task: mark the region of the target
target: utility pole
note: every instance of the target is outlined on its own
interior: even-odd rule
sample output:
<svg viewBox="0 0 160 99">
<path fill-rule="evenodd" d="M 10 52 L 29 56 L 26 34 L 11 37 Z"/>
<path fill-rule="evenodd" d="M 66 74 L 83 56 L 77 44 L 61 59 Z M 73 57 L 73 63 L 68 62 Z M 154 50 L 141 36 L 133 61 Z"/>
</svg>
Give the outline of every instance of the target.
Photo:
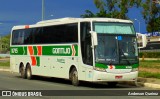
<svg viewBox="0 0 160 99">
<path fill-rule="evenodd" d="M 140 20 L 136 19 L 134 20 L 137 21 L 138 21 L 139 25 L 139 34 L 140 32 Z"/>
<path fill-rule="evenodd" d="M 44 0 L 42 0 L 42 22 L 45 18 L 45 4 Z"/>
</svg>

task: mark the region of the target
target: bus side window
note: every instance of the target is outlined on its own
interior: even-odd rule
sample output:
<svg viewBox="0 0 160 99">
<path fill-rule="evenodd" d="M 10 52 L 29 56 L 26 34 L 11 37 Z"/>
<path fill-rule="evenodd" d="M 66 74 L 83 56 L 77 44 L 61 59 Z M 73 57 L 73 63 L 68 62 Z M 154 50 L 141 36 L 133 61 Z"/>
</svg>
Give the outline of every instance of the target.
<svg viewBox="0 0 160 99">
<path fill-rule="evenodd" d="M 16 45 L 18 41 L 18 30 L 14 30 L 12 34 L 12 45 Z"/>
<path fill-rule="evenodd" d="M 25 30 L 20 30 L 18 33 L 18 44 L 20 44 L 20 45 L 24 43 L 24 36 L 25 32 L 24 34 Z"/>
</svg>

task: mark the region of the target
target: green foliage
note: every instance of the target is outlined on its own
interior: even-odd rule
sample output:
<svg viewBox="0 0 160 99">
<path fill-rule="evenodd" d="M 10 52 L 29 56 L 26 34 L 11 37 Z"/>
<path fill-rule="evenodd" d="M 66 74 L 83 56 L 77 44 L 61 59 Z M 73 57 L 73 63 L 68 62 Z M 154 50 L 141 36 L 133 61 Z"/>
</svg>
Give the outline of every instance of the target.
<svg viewBox="0 0 160 99">
<path fill-rule="evenodd" d="M 158 31 L 160 32 L 160 4 L 158 4 L 151 2 L 154 0 L 94 0 L 94 3 L 98 10 L 99 8 L 99 11 L 98 12 L 94 14 L 92 11 L 88 10 L 85 11 L 85 14 L 84 14 L 80 16 L 86 18 L 91 17 L 101 17 L 114 18 L 125 19 L 129 19 L 127 15 L 128 11 L 128 9 L 132 8 L 133 7 L 141 7 L 142 9 L 141 8 L 143 18 L 144 18 L 147 25 L 146 24 L 147 31 L 152 33 Z"/>
<path fill-rule="evenodd" d="M 159 31 L 160 33 L 160 17 L 156 18 L 154 18 L 149 21 L 147 25 L 147 30 L 148 32 L 152 32 Z"/>
<path fill-rule="evenodd" d="M 139 77 L 150 78 L 156 78 L 160 79 L 160 73 L 153 73 L 142 71 L 139 72 Z"/>
<path fill-rule="evenodd" d="M 0 62 L 0 66 L 4 66 L 9 67 L 10 65 L 10 61 L 5 61 L 7 62 Z"/>
<path fill-rule="evenodd" d="M 0 39 L 0 52 L 5 52 L 9 51 L 10 45 L 10 34 L 5 36 Z"/>
<path fill-rule="evenodd" d="M 124 19 L 128 19 L 128 16 L 126 14 L 128 13 L 128 9 L 134 6 L 135 6 L 139 7 L 141 2 L 141 0 L 94 0 L 95 6 L 96 4 L 97 9 L 99 9 L 99 12 L 95 14 L 94 15 L 91 11 L 87 10 L 86 9 L 86 14 L 80 16 L 83 17 L 102 17 L 115 18 Z"/>
<path fill-rule="evenodd" d="M 139 66 L 145 68 L 150 69 L 151 68 L 160 69 L 160 60 L 143 60 L 145 61 L 140 61 L 139 64 Z"/>
<path fill-rule="evenodd" d="M 148 32 L 153 32 L 160 31 L 160 27 L 159 29 L 160 23 L 160 15 L 159 17 L 160 11 L 160 5 L 152 2 L 152 0 L 146 0 L 141 4 L 143 5 L 141 5 L 143 9 L 142 14 L 144 18 L 147 25 L 147 27 L 146 27 Z"/>
<path fill-rule="evenodd" d="M 150 78 L 159 78 L 160 80 L 160 71 L 159 73 L 158 71 L 160 68 L 160 61 L 158 60 L 143 60 L 145 61 L 140 61 L 139 64 L 140 67 L 139 72 L 139 77 Z M 156 71 L 155 71 L 153 70 L 157 70 L 157 73 Z"/>
<path fill-rule="evenodd" d="M 141 59 L 143 55 L 145 58 L 160 58 L 160 52 L 141 52 L 140 51 L 139 56 Z"/>
<path fill-rule="evenodd" d="M 80 16 L 86 18 L 92 17 L 96 17 L 94 16 L 96 15 L 89 10 L 84 11 L 87 13 L 85 14 Z"/>
</svg>

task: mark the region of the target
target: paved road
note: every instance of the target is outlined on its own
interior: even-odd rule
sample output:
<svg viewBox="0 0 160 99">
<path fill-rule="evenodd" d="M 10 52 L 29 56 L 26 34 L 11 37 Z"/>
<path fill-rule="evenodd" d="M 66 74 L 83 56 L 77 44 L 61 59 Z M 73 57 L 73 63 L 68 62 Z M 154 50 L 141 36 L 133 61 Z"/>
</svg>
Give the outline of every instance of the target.
<svg viewBox="0 0 160 99">
<path fill-rule="evenodd" d="M 102 84 L 83 83 L 82 84 L 81 86 L 77 87 L 71 85 L 70 82 L 71 81 L 61 79 L 53 78 L 48 78 L 35 76 L 33 80 L 29 80 L 20 78 L 19 74 L 16 73 L 4 72 L 1 71 L 0 74 L 0 90 L 154 90 L 152 89 L 143 87 L 139 87 L 124 85 L 119 85 L 115 88 L 110 88 L 109 86 Z M 117 96 L 94 96 L 95 97 L 87 96 L 67 96 L 65 98 L 62 96 L 53 96 L 51 97 L 25 97 L 31 99 L 31 98 L 36 99 L 56 99 L 92 99 L 98 99 L 96 98 L 102 99 L 106 99 L 108 98 L 113 99 L 117 99 Z M 149 98 L 155 99 L 159 99 L 160 97 L 159 95 L 157 98 L 157 96 L 118 96 L 119 99 L 124 99 L 124 97 L 126 98 L 125 99 L 129 98 L 130 99 L 151 99 Z M 20 99 L 24 97 L 1 97 L 0 98 L 10 99 Z M 115 93 L 116 91 L 112 93 L 109 93 L 114 95 L 118 94 L 120 93 Z M 93 95 L 97 94 L 95 93 L 93 93 Z"/>
</svg>

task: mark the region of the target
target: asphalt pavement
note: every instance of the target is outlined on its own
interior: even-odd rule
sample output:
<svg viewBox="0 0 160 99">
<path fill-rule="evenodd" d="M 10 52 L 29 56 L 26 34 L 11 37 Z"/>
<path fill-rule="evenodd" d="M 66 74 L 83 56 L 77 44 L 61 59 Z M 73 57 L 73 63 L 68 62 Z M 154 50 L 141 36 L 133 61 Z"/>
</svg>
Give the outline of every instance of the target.
<svg viewBox="0 0 160 99">
<path fill-rule="evenodd" d="M 138 77 L 137 82 L 136 84 L 131 82 L 122 82 L 122 84 L 126 84 L 136 86 L 140 86 L 152 88 L 156 89 L 160 89 L 160 79 L 150 78 L 146 78 Z M 0 66 L 0 71 L 11 72 L 10 68 L 5 66 Z"/>
<path fill-rule="evenodd" d="M 138 93 L 142 92 L 143 93 L 157 92 L 160 94 L 160 91 L 150 88 L 146 87 L 128 86 L 130 85 L 119 84 L 115 87 L 112 88 L 104 84 L 99 84 L 85 83 L 87 82 L 82 83 L 79 87 L 71 85 L 70 81 L 62 79 L 55 78 L 43 77 L 35 76 L 32 80 L 22 79 L 18 73 L 14 73 L 2 71 L 0 71 L 0 91 L 12 91 L 12 97 L 0 97 L 0 99 L 20 99 L 24 98 L 33 99 L 98 99 L 96 98 L 103 99 L 127 99 L 159 99 L 160 97 L 160 95 L 158 96 L 147 96 L 131 95 L 130 97 L 130 92 L 134 93 L 134 92 Z M 17 97 L 17 95 L 23 95 L 15 92 L 27 92 L 28 90 L 31 91 L 38 91 L 42 92 L 42 96 L 30 97 L 20 97 L 22 96 Z M 43 94 L 48 94 L 52 96 L 46 96 Z M 102 95 L 104 94 L 109 94 L 107 95 Z M 125 92 L 125 96 L 124 94 Z"/>
<path fill-rule="evenodd" d="M 160 79 L 150 78 L 144 78 L 138 77 L 137 82 L 136 84 L 131 82 L 122 82 L 122 84 L 126 84 L 134 86 L 141 86 L 155 89 L 160 89 Z M 11 72 L 10 67 L 6 66 L 0 66 L 0 72 L 3 71 L 7 72 Z M 4 61 L 2 62 L 7 61 L 10 59 L 8 58 L 2 58 L 4 59 L 0 59 L 0 61 Z"/>
<path fill-rule="evenodd" d="M 110 92 L 106 91 L 113 96 L 109 96 L 110 99 L 117 99 L 117 95 L 118 97 L 120 99 L 133 99 L 148 99 L 152 98 L 155 99 L 159 99 L 160 96 L 126 96 L 118 96 L 121 92 L 122 91 L 123 93 L 123 90 L 129 90 L 133 91 L 140 90 L 147 90 L 145 91 L 152 90 L 159 90 L 160 88 L 160 79 L 148 78 L 141 78 L 139 77 L 136 84 L 128 82 L 123 82 L 118 84 L 118 86 L 114 88 L 109 88 L 111 87 L 101 84 L 97 84 L 87 83 L 83 84 L 80 86 L 76 87 L 71 85 L 70 81 L 62 79 L 53 78 L 41 77 L 37 77 L 32 80 L 29 80 L 20 78 L 20 74 L 11 72 L 10 67 L 0 66 L 0 90 L 81 90 L 85 91 L 86 92 L 83 94 L 89 93 L 88 91 L 85 90 L 120 90 L 120 91 Z M 42 97 L 26 97 L 24 98 L 31 99 L 83 99 L 98 99 L 96 98 L 102 99 L 106 99 L 109 97 L 107 96 L 96 96 L 97 93 L 91 91 L 90 93 L 94 93 L 93 94 L 92 96 L 80 96 L 60 96 Z M 20 99 L 23 97 L 2 97 L 5 99 Z M 4 61 L 9 59 L 4 59 L 6 60 L 0 60 L 0 61 Z M 69 92 L 63 92 L 67 94 Z M 55 93 L 55 91 L 54 92 L 51 93 Z M 1 96 L 0 98 L 1 99 Z"/>
</svg>

